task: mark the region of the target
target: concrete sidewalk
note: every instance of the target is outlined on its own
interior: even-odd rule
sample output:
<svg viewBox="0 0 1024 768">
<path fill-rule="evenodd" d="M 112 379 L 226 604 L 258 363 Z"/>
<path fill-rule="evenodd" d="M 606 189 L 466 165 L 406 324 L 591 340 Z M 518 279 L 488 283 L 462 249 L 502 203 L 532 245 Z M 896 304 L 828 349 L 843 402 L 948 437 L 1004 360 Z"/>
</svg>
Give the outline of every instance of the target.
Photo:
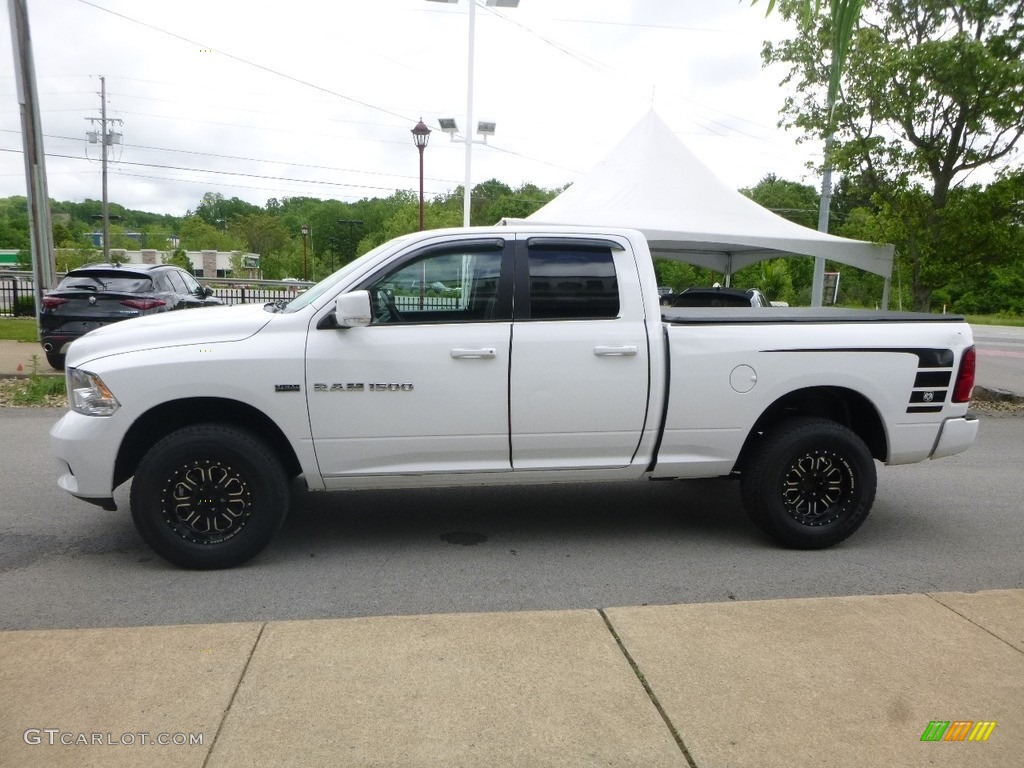
<svg viewBox="0 0 1024 768">
<path fill-rule="evenodd" d="M 38 342 L 20 342 L 8 340 L 0 340 L 0 377 L 32 374 L 34 365 L 39 374 L 60 374 L 47 363 L 44 351 Z M 35 355 L 35 363 L 32 362 Z"/>
<path fill-rule="evenodd" d="M 0 632 L 0 765 L 7 766 L 459 766 L 728 766 L 758 768 L 805 766 L 1011 766 L 1024 754 L 1024 590 L 810 599 L 502 614 L 471 614 L 138 628 Z M 987 740 L 921 741 L 932 721 L 952 722 L 947 732 L 965 738 L 979 722 L 996 723 Z"/>
</svg>

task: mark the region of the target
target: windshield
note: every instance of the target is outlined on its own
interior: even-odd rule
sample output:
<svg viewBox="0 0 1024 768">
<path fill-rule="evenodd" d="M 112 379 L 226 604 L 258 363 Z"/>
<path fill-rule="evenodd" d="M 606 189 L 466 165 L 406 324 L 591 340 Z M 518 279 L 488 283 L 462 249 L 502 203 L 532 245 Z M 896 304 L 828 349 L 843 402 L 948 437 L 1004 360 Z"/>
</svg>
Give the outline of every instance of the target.
<svg viewBox="0 0 1024 768">
<path fill-rule="evenodd" d="M 403 238 L 391 240 L 380 245 L 346 265 L 299 295 L 280 310 L 286 313 L 295 312 L 315 302 L 318 298 L 330 293 L 335 286 L 361 265 L 365 261 L 373 258 L 385 250 L 395 247 Z"/>
</svg>

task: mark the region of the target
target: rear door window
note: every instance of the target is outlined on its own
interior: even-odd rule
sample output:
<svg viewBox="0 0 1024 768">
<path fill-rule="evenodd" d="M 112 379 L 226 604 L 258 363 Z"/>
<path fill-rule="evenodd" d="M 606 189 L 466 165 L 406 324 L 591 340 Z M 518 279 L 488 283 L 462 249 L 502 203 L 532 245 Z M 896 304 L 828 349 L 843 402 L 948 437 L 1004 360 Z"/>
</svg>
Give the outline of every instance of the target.
<svg viewBox="0 0 1024 768">
<path fill-rule="evenodd" d="M 611 319 L 618 317 L 620 305 L 618 284 L 611 249 L 600 247 L 555 246 L 529 247 L 528 267 L 529 273 L 529 318 L 536 320 L 575 319 Z"/>
</svg>

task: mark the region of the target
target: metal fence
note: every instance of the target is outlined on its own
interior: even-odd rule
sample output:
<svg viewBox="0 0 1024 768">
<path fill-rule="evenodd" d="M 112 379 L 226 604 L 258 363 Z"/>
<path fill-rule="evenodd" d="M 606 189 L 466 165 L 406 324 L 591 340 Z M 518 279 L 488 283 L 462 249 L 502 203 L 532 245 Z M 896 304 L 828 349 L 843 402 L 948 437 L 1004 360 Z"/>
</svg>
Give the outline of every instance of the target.
<svg viewBox="0 0 1024 768">
<path fill-rule="evenodd" d="M 309 284 L 292 282 L 268 281 L 259 280 L 205 279 L 198 278 L 199 282 L 212 288 L 215 296 L 226 304 L 263 303 L 292 299 Z M 19 271 L 0 273 L 0 317 L 34 317 L 34 281 L 32 273 Z"/>
<path fill-rule="evenodd" d="M 216 278 L 209 279 L 197 278 L 199 282 L 212 288 L 216 297 L 226 304 L 264 303 L 290 300 L 312 284 L 289 281 L 239 280 Z M 34 317 L 33 276 L 31 272 L 0 272 L 0 317 Z M 461 297 L 429 295 L 422 298 L 415 296 L 394 296 L 396 304 L 400 310 L 412 311 L 425 309 L 434 310 L 454 310 L 461 307 Z"/>
</svg>

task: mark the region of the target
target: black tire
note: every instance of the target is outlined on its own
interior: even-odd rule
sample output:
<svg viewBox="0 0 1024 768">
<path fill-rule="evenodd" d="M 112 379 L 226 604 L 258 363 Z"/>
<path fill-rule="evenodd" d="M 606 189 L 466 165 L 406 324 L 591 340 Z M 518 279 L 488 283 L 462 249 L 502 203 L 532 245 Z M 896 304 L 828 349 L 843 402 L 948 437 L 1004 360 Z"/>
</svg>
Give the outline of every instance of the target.
<svg viewBox="0 0 1024 768">
<path fill-rule="evenodd" d="M 841 542 L 857 530 L 867 517 L 873 504 L 876 487 L 876 472 L 873 458 L 863 441 L 845 426 L 826 419 L 800 417 L 781 423 L 765 435 L 760 445 L 755 448 L 741 473 L 741 493 L 748 514 L 761 529 L 780 544 L 799 549 L 816 549 L 829 547 Z"/>
<path fill-rule="evenodd" d="M 205 424 L 182 428 L 159 441 L 143 457 L 136 471 L 130 495 L 133 520 L 141 536 L 156 553 L 177 566 L 193 569 L 212 569 L 234 567 L 254 557 L 266 547 L 283 524 L 288 511 L 289 493 L 287 473 L 278 458 L 261 440 L 245 430 L 227 424 Z"/>
<path fill-rule="evenodd" d="M 65 355 L 63 354 L 52 352 L 45 352 L 45 356 L 48 363 L 54 370 L 65 370 Z"/>
</svg>

